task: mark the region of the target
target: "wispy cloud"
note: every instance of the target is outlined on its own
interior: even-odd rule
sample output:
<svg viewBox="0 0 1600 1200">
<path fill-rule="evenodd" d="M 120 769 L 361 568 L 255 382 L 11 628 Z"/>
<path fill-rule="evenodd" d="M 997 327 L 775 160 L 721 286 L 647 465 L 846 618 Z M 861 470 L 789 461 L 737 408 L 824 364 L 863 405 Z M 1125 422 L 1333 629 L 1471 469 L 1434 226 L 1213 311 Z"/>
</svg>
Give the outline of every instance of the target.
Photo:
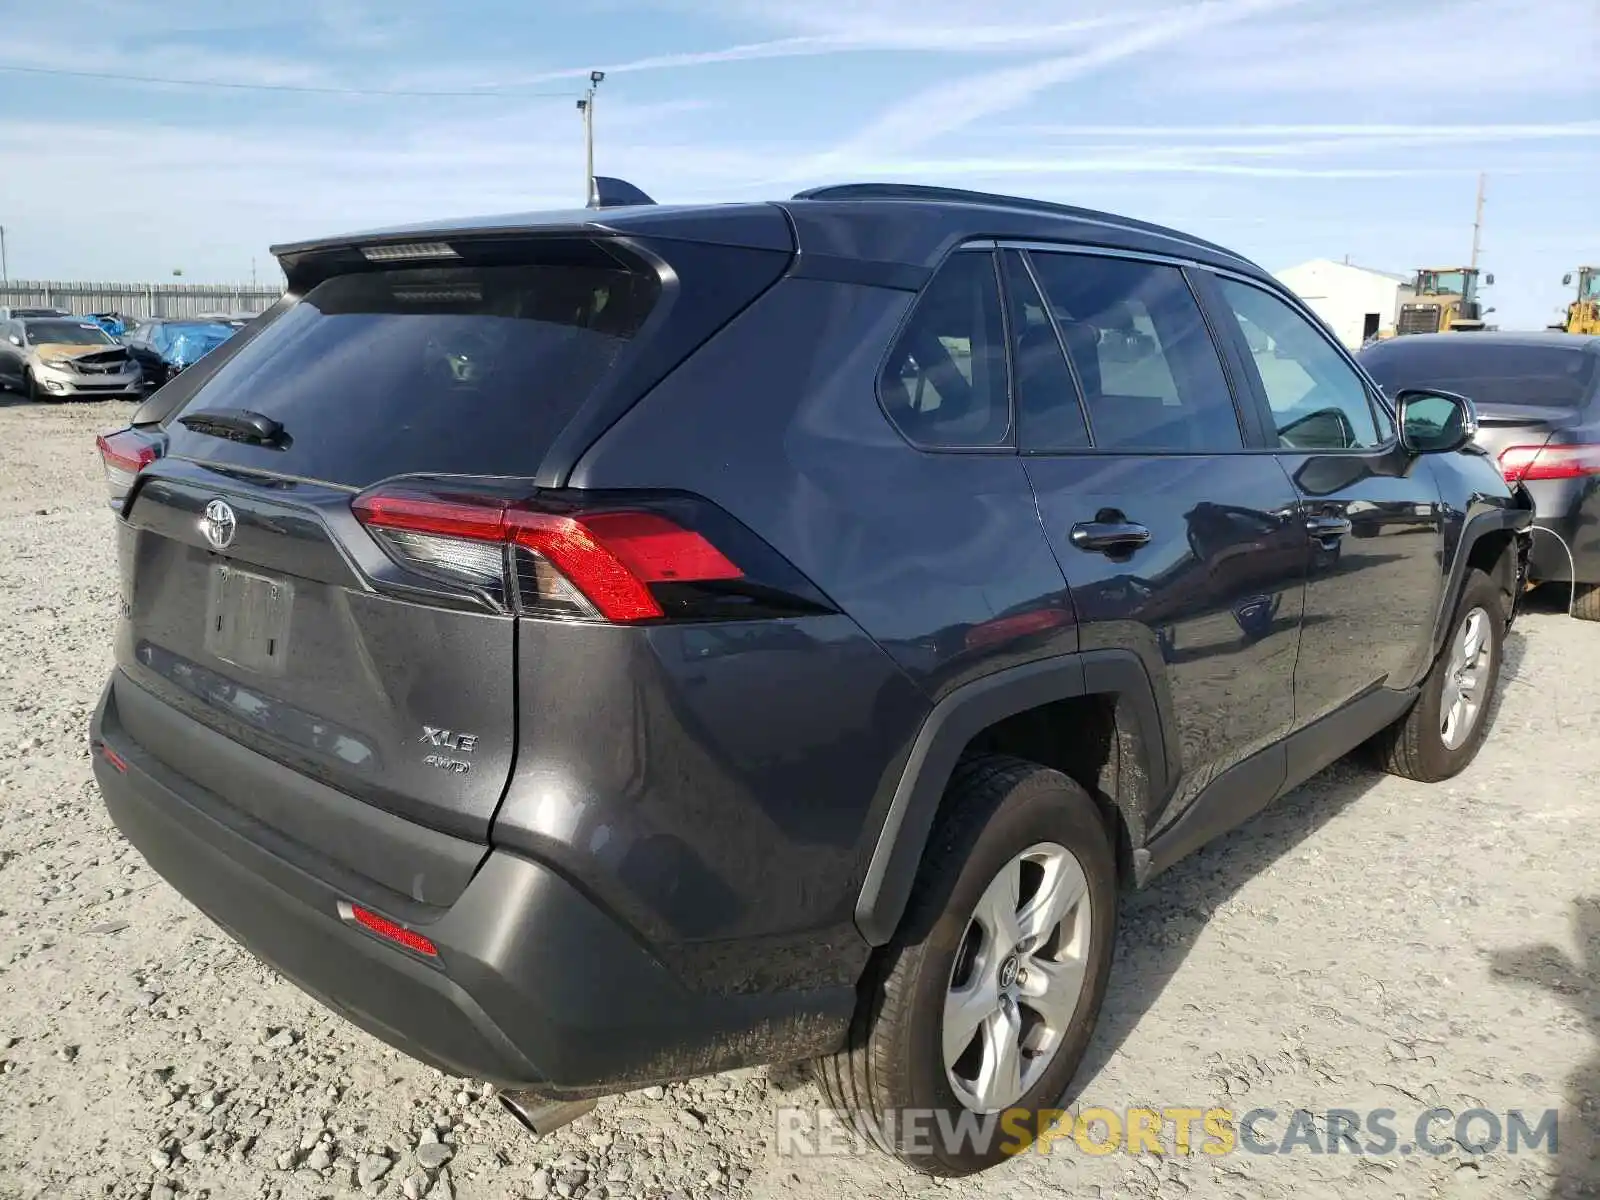
<svg viewBox="0 0 1600 1200">
<path fill-rule="evenodd" d="M 1593 87 L 1594 67 L 1600 48 L 1600 7 L 1592 0 L 1459 0 L 1449 5 L 1395 5 L 1386 0 L 1352 0 L 1336 6 L 1320 5 L 1292 20 L 1251 23 L 1236 29 L 1224 56 L 1205 46 L 1189 47 L 1177 69 L 1163 74 L 1158 82 L 1166 89 L 1194 95 L 1276 93 L 1302 97 L 1339 94 L 1358 104 L 1404 105 L 1413 110 L 1481 107 L 1486 99 L 1510 93 L 1569 94 Z"/>
<path fill-rule="evenodd" d="M 1587 138 L 1600 136 L 1600 120 L 1581 120 L 1564 122 L 1456 124 L 1330 123 L 1271 124 L 1105 125 L 1026 124 L 1005 126 L 1001 132 L 1007 135 L 1068 138 L 1181 139 L 1224 136 L 1273 138 L 1286 137 L 1427 137 L 1442 141 L 1480 141 L 1510 139 Z"/>
<path fill-rule="evenodd" d="M 983 119 L 1015 109 L 1041 93 L 1116 63 L 1145 53 L 1201 31 L 1288 6 L 1296 0 L 1207 0 L 1191 7 L 1160 12 L 1131 31 L 1100 41 L 1077 53 L 969 75 L 925 89 L 891 106 L 860 131 L 828 152 L 800 166 L 797 175 L 818 176 L 871 163 L 885 153 L 927 145 Z"/>
</svg>

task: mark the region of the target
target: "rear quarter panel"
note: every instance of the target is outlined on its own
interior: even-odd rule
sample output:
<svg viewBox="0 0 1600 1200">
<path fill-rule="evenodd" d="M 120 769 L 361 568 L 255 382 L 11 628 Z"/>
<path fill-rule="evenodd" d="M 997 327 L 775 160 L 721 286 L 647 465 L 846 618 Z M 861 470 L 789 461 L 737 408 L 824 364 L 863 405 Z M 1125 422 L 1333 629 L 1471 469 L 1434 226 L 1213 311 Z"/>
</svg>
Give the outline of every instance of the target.
<svg viewBox="0 0 1600 1200">
<path fill-rule="evenodd" d="M 888 422 L 877 402 L 876 379 L 885 352 L 912 300 L 911 293 L 876 287 L 791 278 L 783 281 L 645 398 L 579 462 L 571 481 L 577 487 L 675 487 L 703 495 L 739 518 L 783 554 L 878 642 L 931 699 L 994 669 L 1078 648 L 1065 582 L 1045 538 L 1026 473 L 1014 452 L 938 453 L 913 449 Z"/>
<path fill-rule="evenodd" d="M 888 345 L 913 299 L 908 291 L 791 277 L 785 278 L 637 404 L 576 465 L 570 483 L 587 488 L 672 488 L 704 495 L 749 526 L 830 596 L 844 615 L 761 631 L 664 629 L 609 670 L 631 680 L 632 713 L 617 713 L 634 744 L 609 748 L 616 766 L 588 773 L 596 804 L 619 806 L 638 838 L 656 838 L 660 880 L 644 885 L 618 868 L 604 873 L 635 921 L 652 923 L 698 976 L 738 987 L 752 972 L 796 981 L 859 968 L 866 951 L 852 923 L 852 909 L 902 765 L 931 702 L 963 682 L 1004 666 L 1076 650 L 1076 628 L 1064 582 L 1043 535 L 1026 475 L 1014 453 L 942 454 L 914 450 L 891 426 L 876 401 L 876 376 Z M 536 712 L 524 729 L 524 757 L 500 821 L 546 839 L 549 825 L 534 809 L 538 772 L 525 758 L 579 737 L 577 729 L 538 728 L 549 717 Z M 763 937 L 771 951 L 722 968 L 716 961 L 719 941 Z M 538 685 L 524 678 L 522 695 L 536 698 Z"/>
</svg>

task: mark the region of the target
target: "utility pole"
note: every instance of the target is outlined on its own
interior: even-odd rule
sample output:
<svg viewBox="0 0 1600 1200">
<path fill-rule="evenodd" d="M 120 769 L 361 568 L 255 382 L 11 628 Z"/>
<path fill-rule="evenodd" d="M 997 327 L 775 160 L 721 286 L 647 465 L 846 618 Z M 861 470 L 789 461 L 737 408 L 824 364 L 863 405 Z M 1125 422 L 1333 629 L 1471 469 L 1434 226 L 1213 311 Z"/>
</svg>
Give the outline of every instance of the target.
<svg viewBox="0 0 1600 1200">
<path fill-rule="evenodd" d="M 1476 271 L 1480 254 L 1481 231 L 1486 194 L 1486 175 L 1480 171 L 1478 181 L 1470 267 Z"/>
<path fill-rule="evenodd" d="M 594 180 L 594 158 L 593 121 L 595 97 L 598 86 L 606 78 L 603 71 L 595 70 L 590 72 L 590 86 L 577 102 L 577 107 L 582 115 L 585 140 L 585 189 L 586 203 L 591 207 L 598 207 L 598 193 Z"/>
<path fill-rule="evenodd" d="M 9 274 L 6 259 L 5 226 L 0 225 L 0 283 L 9 279 Z"/>
</svg>

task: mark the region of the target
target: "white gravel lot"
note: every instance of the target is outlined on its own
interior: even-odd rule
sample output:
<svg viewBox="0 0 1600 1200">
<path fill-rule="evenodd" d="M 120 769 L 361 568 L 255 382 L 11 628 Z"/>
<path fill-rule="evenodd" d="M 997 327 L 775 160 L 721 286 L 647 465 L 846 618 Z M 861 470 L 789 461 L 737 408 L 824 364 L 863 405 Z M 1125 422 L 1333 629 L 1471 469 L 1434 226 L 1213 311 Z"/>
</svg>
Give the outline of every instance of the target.
<svg viewBox="0 0 1600 1200">
<path fill-rule="evenodd" d="M 476 1086 L 410 1062 L 321 1008 L 236 946 L 159 879 L 112 829 L 91 779 L 85 733 L 108 666 L 116 599 L 111 524 L 91 435 L 124 421 L 129 405 L 41 406 L 0 398 L 0 1196 L 233 1197 L 781 1197 L 804 1200 L 913 1195 L 1245 1198 L 1600 1196 L 1600 865 L 1593 812 L 1600 775 L 1600 625 L 1582 625 L 1537 602 L 1512 635 L 1496 728 L 1474 768 L 1448 785 L 1423 787 L 1342 762 L 1256 820 L 1126 899 L 1114 981 L 1075 1103 L 1106 1106 L 1395 1109 L 1402 1131 L 1426 1108 L 1562 1109 L 1557 1152 L 1423 1155 L 1087 1155 L 1068 1143 L 969 1181 L 936 1184 L 871 1155 L 798 1158 L 776 1154 L 776 1107 L 816 1107 L 817 1092 L 796 1070 L 748 1071 L 603 1102 L 597 1113 L 541 1143 L 526 1135 Z"/>
</svg>

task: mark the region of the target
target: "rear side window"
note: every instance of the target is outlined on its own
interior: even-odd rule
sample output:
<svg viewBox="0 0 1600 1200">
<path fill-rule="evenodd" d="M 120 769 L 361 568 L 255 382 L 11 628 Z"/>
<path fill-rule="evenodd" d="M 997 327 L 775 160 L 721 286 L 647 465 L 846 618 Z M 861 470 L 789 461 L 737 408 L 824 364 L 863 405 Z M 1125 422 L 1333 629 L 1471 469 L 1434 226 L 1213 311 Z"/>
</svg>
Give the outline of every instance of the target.
<svg viewBox="0 0 1600 1200">
<path fill-rule="evenodd" d="M 588 265 L 513 265 L 389 270 L 340 276 L 321 283 L 222 366 L 184 409 L 248 409 L 281 422 L 288 440 L 282 449 L 231 442 L 169 426 L 175 454 L 254 467 L 360 487 L 391 475 L 419 472 L 525 476 L 536 470 L 544 453 L 636 335 L 659 293 L 655 275 Z"/>
<path fill-rule="evenodd" d="M 1090 441 L 1077 387 L 1068 369 L 1054 325 L 1019 251 L 1007 250 L 1003 257 L 1009 313 L 1020 442 L 1026 450 L 1071 451 L 1089 447 Z"/>
<path fill-rule="evenodd" d="M 1580 407 L 1592 396 L 1599 359 L 1582 348 L 1561 344 L 1553 334 L 1549 346 L 1472 341 L 1473 334 L 1452 335 L 1449 342 L 1432 341 L 1416 342 L 1401 338 L 1369 348 L 1360 355 L 1363 364 L 1390 395 L 1410 387 L 1431 387 L 1465 394 L 1481 405 L 1501 408 L 1524 406 Z"/>
<path fill-rule="evenodd" d="M 1102 449 L 1218 453 L 1242 450 L 1243 441 L 1228 382 L 1196 301 L 1180 269 L 1164 265 L 1111 258 L 1048 252 L 1030 256 L 1082 388 L 1095 446 Z"/>
<path fill-rule="evenodd" d="M 919 446 L 938 448 L 990 447 L 1008 443 L 1010 407 L 1001 301 L 993 257 L 989 253 L 960 252 L 939 270 L 918 298 L 910 320 L 892 350 L 880 381 L 880 393 L 886 413 L 908 439 Z"/>
</svg>

